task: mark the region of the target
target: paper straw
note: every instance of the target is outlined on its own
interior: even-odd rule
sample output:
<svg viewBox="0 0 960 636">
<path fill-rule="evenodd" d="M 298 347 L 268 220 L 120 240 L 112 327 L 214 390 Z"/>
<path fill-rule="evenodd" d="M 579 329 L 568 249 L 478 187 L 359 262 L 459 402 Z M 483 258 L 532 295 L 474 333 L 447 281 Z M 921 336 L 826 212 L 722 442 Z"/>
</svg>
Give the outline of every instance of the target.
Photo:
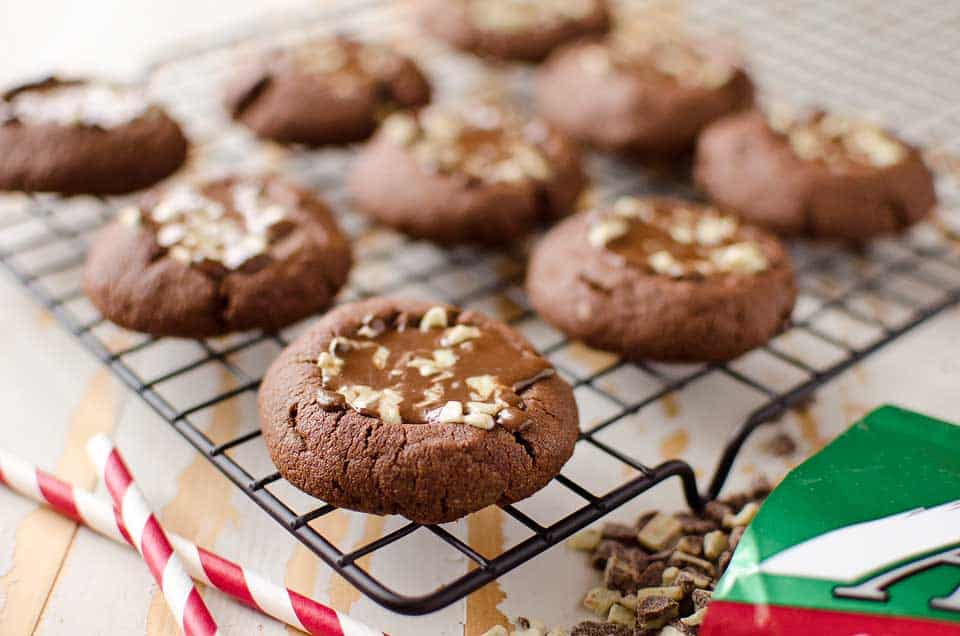
<svg viewBox="0 0 960 636">
<path fill-rule="evenodd" d="M 171 611 L 186 636 L 216 636 L 218 628 L 206 605 L 173 549 L 163 529 L 134 480 L 122 457 L 110 439 L 105 434 L 98 434 L 88 441 L 87 450 L 116 506 L 131 539 L 160 588 Z"/>
<path fill-rule="evenodd" d="M 381 632 L 370 628 L 333 609 L 268 580 L 262 576 L 200 547 L 171 532 L 168 536 L 175 551 L 189 573 L 193 578 L 228 595 L 262 613 L 315 636 L 386 636 Z M 30 499 L 49 506 L 56 511 L 119 543 L 132 544 L 126 529 L 113 506 L 85 490 L 76 488 L 26 461 L 0 449 L 0 482 Z"/>
</svg>

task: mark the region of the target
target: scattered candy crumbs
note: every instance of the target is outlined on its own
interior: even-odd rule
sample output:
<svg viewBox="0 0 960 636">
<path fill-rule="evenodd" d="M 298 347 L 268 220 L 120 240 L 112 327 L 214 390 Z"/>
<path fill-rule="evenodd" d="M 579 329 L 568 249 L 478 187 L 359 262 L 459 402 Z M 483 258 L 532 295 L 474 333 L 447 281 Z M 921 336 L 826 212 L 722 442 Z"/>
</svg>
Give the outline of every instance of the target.
<svg viewBox="0 0 960 636">
<path fill-rule="evenodd" d="M 568 540 L 567 547 L 589 553 L 592 567 L 603 572 L 603 584 L 588 591 L 582 603 L 598 616 L 598 620 L 581 622 L 569 630 L 556 627 L 550 630 L 540 621 L 521 617 L 515 620 L 513 631 L 498 625 L 486 632 L 483 636 L 695 636 L 706 613 L 712 590 L 724 571 L 746 527 L 772 488 L 761 479 L 750 491 L 709 503 L 701 514 L 685 512 L 669 514 L 653 511 L 641 515 L 634 525 L 608 521 L 601 527 L 582 531 Z"/>
</svg>

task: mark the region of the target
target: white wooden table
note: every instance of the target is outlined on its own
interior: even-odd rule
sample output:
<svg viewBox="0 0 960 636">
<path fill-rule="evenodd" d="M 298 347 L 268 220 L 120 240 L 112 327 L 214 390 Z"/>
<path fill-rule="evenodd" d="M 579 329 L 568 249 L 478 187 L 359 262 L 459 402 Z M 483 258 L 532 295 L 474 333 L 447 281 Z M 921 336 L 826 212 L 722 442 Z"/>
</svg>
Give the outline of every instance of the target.
<svg viewBox="0 0 960 636">
<path fill-rule="evenodd" d="M 127 455 L 143 487 L 169 528 L 392 634 L 479 634 L 504 616 L 532 615 L 556 624 L 568 624 L 580 617 L 579 598 L 597 576 L 579 558 L 559 546 L 451 607 L 424 618 L 399 617 L 371 603 L 277 527 L 171 429 L 82 350 L 7 277 L 0 280 L 0 346 L 5 358 L 0 368 L 0 408 L 4 414 L 0 445 L 79 485 L 93 487 L 96 481 L 83 450 L 85 439 L 99 431 L 111 432 Z M 176 630 L 155 585 L 133 551 L 110 542 L 0 488 L 0 634 L 14 636 L 25 634 L 176 634 Z M 960 383 L 960 362 L 955 344 L 960 338 L 960 310 L 952 310 L 886 349 L 821 392 L 810 412 L 788 416 L 782 423 L 758 433 L 734 479 L 743 484 L 756 472 L 781 473 L 793 460 L 773 459 L 758 448 L 777 429 L 790 431 L 806 454 L 875 405 L 889 401 L 947 419 L 960 420 L 957 387 Z M 659 434 L 661 456 L 688 455 L 692 445 L 702 461 L 716 447 L 708 424 L 668 426 L 671 419 L 682 419 L 686 405 L 681 406 Z M 283 628 L 213 591 L 203 592 L 227 634 L 283 634 Z M 351 544 L 380 536 L 385 520 L 342 516 L 326 521 L 324 531 Z M 495 549 L 504 541 L 503 515 L 493 508 L 470 519 L 468 532 Z M 665 484 L 648 494 L 633 511 L 649 506 L 677 507 L 678 487 Z M 215 414 L 213 427 L 230 428 L 236 413 Z M 616 516 L 630 518 L 627 510 Z"/>
<path fill-rule="evenodd" d="M 394 635 L 478 635 L 507 616 L 525 615 L 568 626 L 585 615 L 579 608 L 580 595 L 597 580 L 582 558 L 558 546 L 460 602 L 427 617 L 407 618 L 385 611 L 364 597 L 278 527 L 57 326 L 8 276 L 0 276 L 0 410 L 0 445 L 87 489 L 97 485 L 82 445 L 92 434 L 103 431 L 113 434 L 168 528 Z M 112 543 L 0 488 L 0 635 L 147 634 L 152 636 L 178 633 L 155 586 L 133 550 Z M 822 390 L 809 411 L 792 414 L 754 436 L 732 476 L 731 489 L 747 483 L 760 471 L 774 479 L 868 410 L 887 401 L 946 419 L 960 420 L 960 354 L 960 310 L 954 309 L 916 330 Z M 209 0 L 157 4 L 142 0 L 106 3 L 34 2 L 0 7 L 0 39 L 15 55 L 0 62 L 0 77 L 6 81 L 69 59 L 71 68 L 133 74 L 154 48 L 190 33 L 207 33 L 265 10 L 268 3 L 246 0 L 226 5 Z M 725 436 L 711 425 L 710 388 L 698 397 L 667 403 L 639 416 L 636 429 L 654 458 L 684 457 L 705 476 Z M 365 565 L 394 581 L 416 580 L 428 586 L 433 577 L 467 567 L 463 559 L 431 559 L 435 545 L 425 538 L 420 547 L 426 565 L 414 572 L 402 561 L 379 555 Z M 401 521 L 339 512 L 320 520 L 321 530 L 344 547 L 362 545 Z M 202 591 L 226 634 L 282 634 L 287 629 L 214 592 Z M 517 540 L 518 530 L 498 509 L 489 509 L 460 523 L 456 530 L 486 551 L 495 552 Z M 649 507 L 680 507 L 679 486 L 671 481 L 614 514 L 624 520 Z M 208 435 L 226 437 L 250 421 L 251 413 L 228 405 L 213 410 L 206 425 Z M 770 456 L 762 444 L 778 431 L 787 431 L 799 442 L 798 454 L 785 458 Z M 273 0 L 268 8 L 281 10 L 301 4 L 293 0 Z M 579 352 L 585 364 L 595 364 L 595 355 Z"/>
</svg>

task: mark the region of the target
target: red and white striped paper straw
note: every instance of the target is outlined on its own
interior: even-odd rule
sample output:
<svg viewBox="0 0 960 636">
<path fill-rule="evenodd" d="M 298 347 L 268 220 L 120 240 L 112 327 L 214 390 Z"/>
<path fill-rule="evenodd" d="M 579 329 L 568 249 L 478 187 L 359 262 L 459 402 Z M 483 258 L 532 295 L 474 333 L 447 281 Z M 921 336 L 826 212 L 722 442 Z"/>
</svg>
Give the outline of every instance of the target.
<svg viewBox="0 0 960 636">
<path fill-rule="evenodd" d="M 180 536 L 170 533 L 168 537 L 175 551 L 189 573 L 193 578 L 230 596 L 265 614 L 314 636 L 385 636 L 382 632 L 372 629 L 337 611 L 275 583 L 235 563 L 197 546 Z M 15 491 L 89 527 L 99 533 L 118 542 L 133 544 L 123 523 L 113 506 L 82 489 L 76 488 L 54 476 L 7 452 L 0 450 L 0 481 Z"/>
<path fill-rule="evenodd" d="M 110 494 L 134 545 L 137 549 L 160 588 L 171 611 L 186 636 L 215 636 L 218 632 L 217 626 L 203 600 L 174 551 L 167 537 L 112 441 L 106 435 L 98 434 L 88 441 L 87 450 Z"/>
</svg>

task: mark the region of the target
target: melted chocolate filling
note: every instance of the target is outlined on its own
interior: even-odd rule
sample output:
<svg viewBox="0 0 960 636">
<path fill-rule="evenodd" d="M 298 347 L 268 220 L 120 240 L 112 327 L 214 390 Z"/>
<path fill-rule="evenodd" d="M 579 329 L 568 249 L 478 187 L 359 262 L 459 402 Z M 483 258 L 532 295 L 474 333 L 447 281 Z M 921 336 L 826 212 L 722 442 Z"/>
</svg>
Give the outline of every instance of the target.
<svg viewBox="0 0 960 636">
<path fill-rule="evenodd" d="M 466 323 L 453 322 L 447 327 L 420 328 L 421 319 L 401 314 L 388 321 L 373 316 L 351 336 L 334 338 L 328 351 L 338 359 L 338 372 L 325 377 L 317 399 L 325 410 L 340 410 L 348 404 L 356 410 L 369 414 L 382 413 L 384 395 L 399 396 L 399 415 L 404 423 L 441 422 L 440 411 L 449 402 L 460 402 L 464 413 L 486 413 L 510 430 L 521 430 L 525 424 L 524 404 L 520 394 L 536 382 L 554 374 L 553 369 L 545 359 L 529 351 L 520 350 L 496 331 Z M 359 386 L 367 397 L 353 400 Z"/>
</svg>

